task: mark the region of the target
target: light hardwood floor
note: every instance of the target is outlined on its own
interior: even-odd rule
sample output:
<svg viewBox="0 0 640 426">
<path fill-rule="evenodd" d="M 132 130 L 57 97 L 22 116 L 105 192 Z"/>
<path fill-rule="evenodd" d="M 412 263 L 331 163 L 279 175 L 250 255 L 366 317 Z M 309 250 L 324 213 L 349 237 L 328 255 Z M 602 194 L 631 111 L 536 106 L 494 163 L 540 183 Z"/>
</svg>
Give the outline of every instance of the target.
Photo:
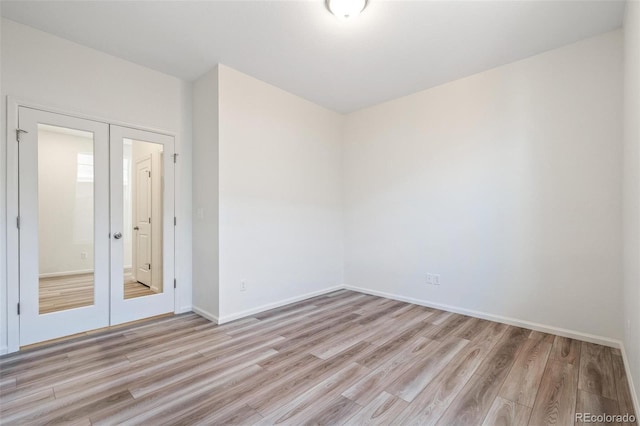
<svg viewBox="0 0 640 426">
<path fill-rule="evenodd" d="M 39 279 L 39 313 L 44 314 L 57 311 L 76 308 L 84 306 L 91 306 L 94 302 L 94 293 L 93 274 L 79 274 L 56 277 L 44 278 Z M 150 288 L 132 279 L 130 275 L 125 274 L 124 279 L 124 289 L 125 299 L 156 294 Z"/>
<path fill-rule="evenodd" d="M 191 424 L 339 424 L 540 425 L 550 424 L 573 425 L 576 410 L 614 414 L 632 412 L 631 400 L 620 353 L 615 349 L 344 290 L 219 326 L 193 314 L 173 316 L 0 358 L 0 418 L 2 424 L 144 424 L 148 425 Z"/>
</svg>

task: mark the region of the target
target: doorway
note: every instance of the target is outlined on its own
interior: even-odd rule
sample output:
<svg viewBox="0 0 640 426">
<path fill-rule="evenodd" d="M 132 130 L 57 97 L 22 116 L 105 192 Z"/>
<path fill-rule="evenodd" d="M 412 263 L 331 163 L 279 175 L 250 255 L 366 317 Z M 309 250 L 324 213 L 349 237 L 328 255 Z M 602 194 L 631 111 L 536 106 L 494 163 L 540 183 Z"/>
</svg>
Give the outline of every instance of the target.
<svg viewBox="0 0 640 426">
<path fill-rule="evenodd" d="M 20 106 L 18 110 L 19 137 L 18 150 L 19 303 L 20 341 L 21 346 L 174 311 L 173 283 L 174 271 L 174 172 L 173 162 L 174 137 Z"/>
</svg>

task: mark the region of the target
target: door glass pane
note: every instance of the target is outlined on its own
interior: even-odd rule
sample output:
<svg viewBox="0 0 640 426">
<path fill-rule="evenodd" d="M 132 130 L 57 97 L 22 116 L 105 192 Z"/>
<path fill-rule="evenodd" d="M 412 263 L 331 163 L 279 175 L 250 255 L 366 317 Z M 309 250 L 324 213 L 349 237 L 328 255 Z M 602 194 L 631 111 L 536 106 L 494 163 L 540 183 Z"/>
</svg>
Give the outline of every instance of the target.
<svg viewBox="0 0 640 426">
<path fill-rule="evenodd" d="M 124 293 L 124 299 L 151 295 L 163 292 L 163 220 L 162 216 L 163 206 L 163 144 L 127 139 L 123 139 L 123 225 Z"/>
<path fill-rule="evenodd" d="M 38 190 L 39 226 L 39 313 L 42 314 L 85 306 L 94 305 L 94 140 L 93 133 L 43 124 L 38 124 Z"/>
</svg>

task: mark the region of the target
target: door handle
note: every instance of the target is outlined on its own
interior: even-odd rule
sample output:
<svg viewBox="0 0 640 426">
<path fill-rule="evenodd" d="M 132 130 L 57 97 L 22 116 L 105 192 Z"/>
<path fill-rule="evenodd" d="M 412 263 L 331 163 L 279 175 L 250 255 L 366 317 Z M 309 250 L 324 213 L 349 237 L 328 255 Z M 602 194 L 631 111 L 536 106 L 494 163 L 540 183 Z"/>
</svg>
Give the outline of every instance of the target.
<svg viewBox="0 0 640 426">
<path fill-rule="evenodd" d="M 121 239 L 122 237 L 122 233 L 118 232 L 116 232 L 116 234 L 115 232 L 113 236 L 114 238 L 115 239 Z"/>
<path fill-rule="evenodd" d="M 137 231 L 139 230 L 139 227 L 137 226 L 136 225 L 133 229 Z"/>
</svg>

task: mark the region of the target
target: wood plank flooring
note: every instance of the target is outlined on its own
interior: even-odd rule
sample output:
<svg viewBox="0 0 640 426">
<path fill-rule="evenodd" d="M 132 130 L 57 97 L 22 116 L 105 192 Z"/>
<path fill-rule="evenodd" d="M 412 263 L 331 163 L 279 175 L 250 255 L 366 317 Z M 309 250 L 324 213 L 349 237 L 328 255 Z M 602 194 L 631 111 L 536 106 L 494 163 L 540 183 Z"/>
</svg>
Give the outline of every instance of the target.
<svg viewBox="0 0 640 426">
<path fill-rule="evenodd" d="M 40 278 L 39 283 L 39 313 L 42 314 L 92 305 L 94 302 L 94 287 L 93 274 L 78 274 L 76 275 L 67 275 L 58 277 Z M 130 275 L 125 274 L 124 279 L 124 297 L 127 299 L 156 294 L 150 288 L 132 279 Z"/>
<path fill-rule="evenodd" d="M 619 414 L 634 410 L 619 350 L 350 291 L 339 291 L 218 326 L 194 314 L 172 316 L 32 349 L 0 358 L 0 424 L 120 424 L 171 425 L 216 424 L 265 425 L 279 424 L 394 425 L 573 425 L 576 412 Z"/>
</svg>

